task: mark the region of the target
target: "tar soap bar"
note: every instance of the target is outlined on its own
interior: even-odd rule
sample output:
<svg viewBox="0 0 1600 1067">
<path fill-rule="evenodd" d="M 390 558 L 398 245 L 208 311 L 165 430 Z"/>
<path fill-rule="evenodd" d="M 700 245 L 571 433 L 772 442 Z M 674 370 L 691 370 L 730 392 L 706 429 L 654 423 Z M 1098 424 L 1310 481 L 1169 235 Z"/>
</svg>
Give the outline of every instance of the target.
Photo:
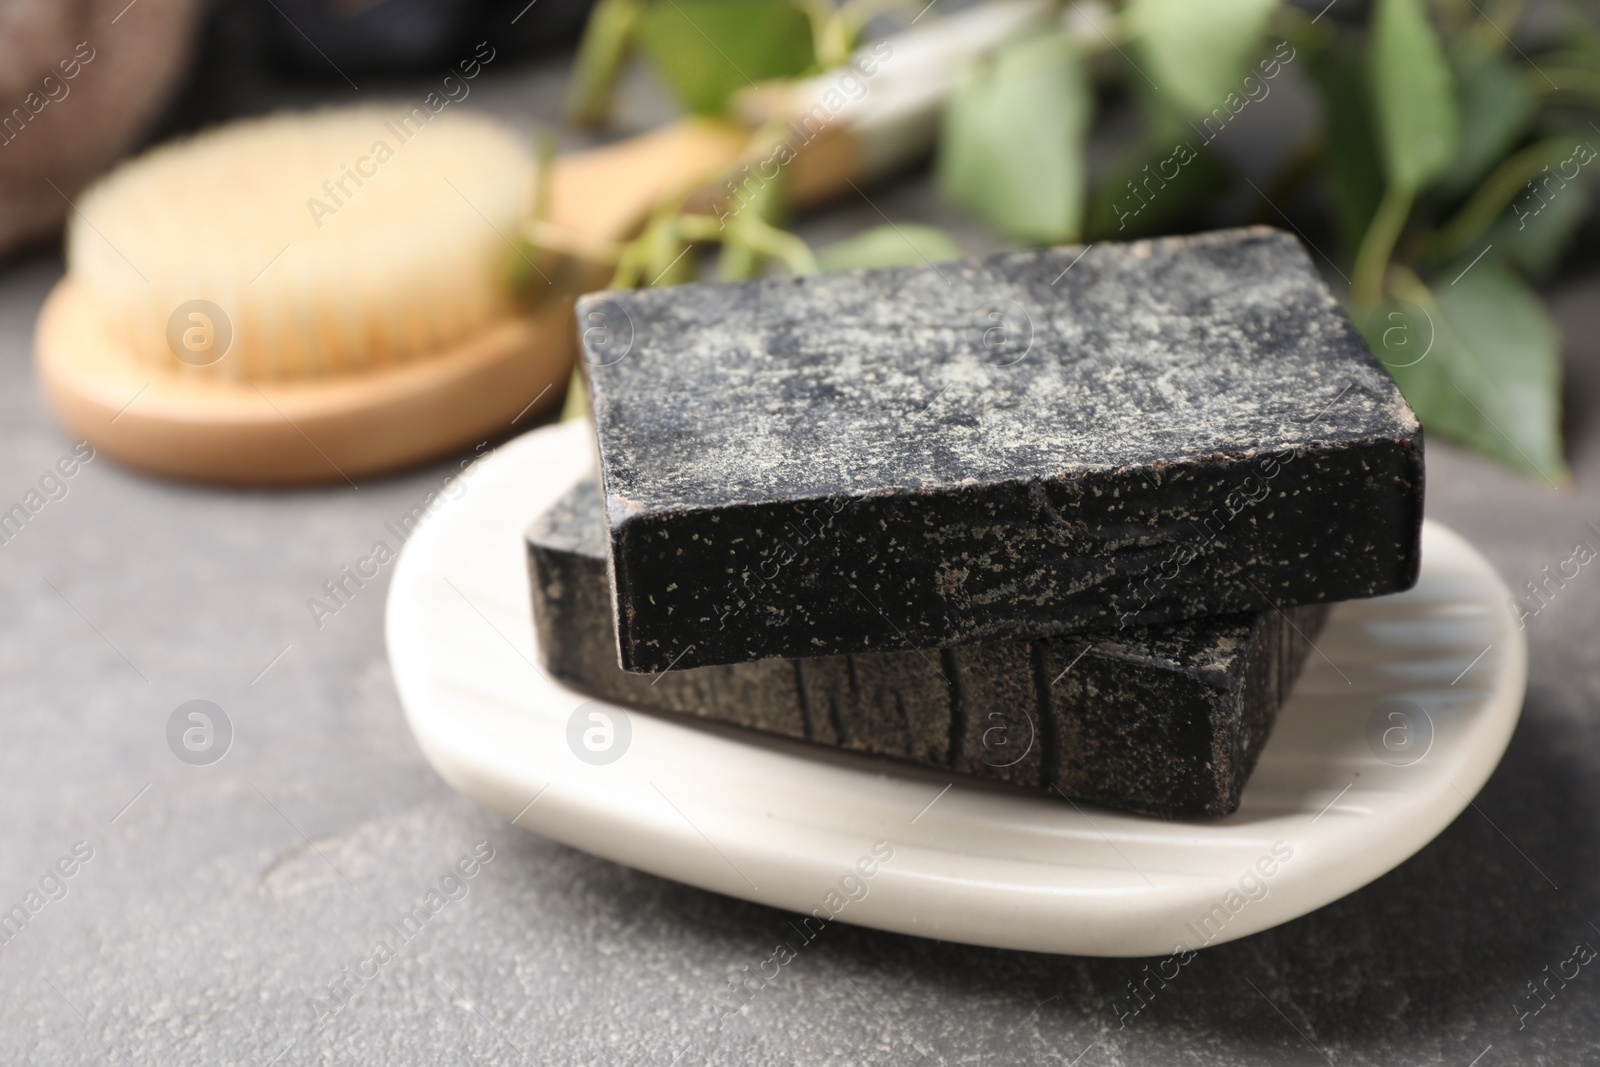
<svg viewBox="0 0 1600 1067">
<path fill-rule="evenodd" d="M 1419 564 L 1424 459 L 1419 423 L 1293 237 L 1263 227 L 1141 242 L 1007 254 L 977 261 L 589 295 L 578 306 L 598 433 L 620 664 L 633 671 L 1025 639 L 1387 594 L 1413 585 Z"/>
<path fill-rule="evenodd" d="M 654 677 L 623 671 L 617 666 L 603 518 L 597 485 L 585 480 L 531 526 L 528 541 L 535 624 L 543 666 L 553 677 L 583 692 L 633 707 L 692 715 L 851 751 L 879 755 L 1114 808 L 1170 817 L 1215 817 L 1234 811 L 1279 707 L 1293 684 L 1327 609 L 1315 606 L 1228 615 L 1077 638 L 984 641 L 931 651 L 909 650 L 668 670 Z"/>
</svg>

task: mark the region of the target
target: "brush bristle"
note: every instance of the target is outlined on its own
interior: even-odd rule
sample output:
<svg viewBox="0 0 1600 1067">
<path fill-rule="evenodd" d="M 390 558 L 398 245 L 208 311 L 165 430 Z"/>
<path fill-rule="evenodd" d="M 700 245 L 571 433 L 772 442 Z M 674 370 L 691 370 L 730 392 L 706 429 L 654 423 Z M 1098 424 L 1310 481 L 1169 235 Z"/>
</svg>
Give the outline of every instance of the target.
<svg viewBox="0 0 1600 1067">
<path fill-rule="evenodd" d="M 243 381 L 313 378 L 387 367 L 430 357 L 511 312 L 513 245 L 532 208 L 535 169 L 530 151 L 502 125 L 473 114 L 394 106 L 283 114 L 235 123 L 157 148 L 120 166 L 79 200 L 66 239 L 70 275 L 86 288 L 117 338 L 142 365 Z M 225 356 L 205 367 L 205 351 L 180 359 L 169 340 L 169 319 L 181 331 L 192 321 L 174 312 L 193 300 L 207 300 L 223 310 L 233 337 Z"/>
</svg>

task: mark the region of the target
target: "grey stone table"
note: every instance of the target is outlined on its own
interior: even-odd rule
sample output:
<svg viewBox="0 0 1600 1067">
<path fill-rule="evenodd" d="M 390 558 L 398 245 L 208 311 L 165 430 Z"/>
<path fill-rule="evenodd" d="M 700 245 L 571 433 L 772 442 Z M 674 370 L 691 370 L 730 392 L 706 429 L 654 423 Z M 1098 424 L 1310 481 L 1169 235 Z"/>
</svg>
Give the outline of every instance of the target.
<svg viewBox="0 0 1600 1067">
<path fill-rule="evenodd" d="M 1593 1063 L 1600 1054 L 1600 966 L 1586 966 L 1539 1003 L 1526 986 L 1565 965 L 1578 941 L 1600 945 L 1600 568 L 1586 567 L 1528 626 L 1532 664 L 1526 711 L 1503 763 L 1473 806 L 1417 857 L 1354 895 L 1280 928 L 1202 953 L 1138 1015 L 1118 1018 L 1146 961 L 1061 958 L 967 947 L 834 925 L 739 1015 L 716 1027 L 717 993 L 787 936 L 787 915 L 625 869 L 511 827 L 453 793 L 427 767 L 406 728 L 388 672 L 381 628 L 387 571 L 318 627 L 305 603 L 443 479 L 447 464 L 361 485 L 297 492 L 219 491 L 153 481 L 95 458 L 0 551 L 0 811 L 0 911 L 39 891 L 43 905 L 0 949 L 0 1064 L 246 1064 L 723 1064 L 1174 1064 L 1499 1065 Z M 1577 281 L 1555 296 L 1569 340 L 1573 492 L 1560 493 L 1436 442 L 1429 445 L 1428 513 L 1469 535 L 1514 586 L 1568 557 L 1600 511 L 1600 283 Z M 0 508 L 20 500 L 73 447 L 43 411 L 29 368 L 32 318 L 61 265 L 45 255 L 0 267 Z M 172 711 L 193 698 L 216 702 L 233 722 L 232 748 L 219 763 L 193 767 L 174 758 L 165 734 Z M 915 180 L 810 222 L 813 237 L 893 218 L 939 220 L 932 192 Z M 562 71 L 539 68 L 482 83 L 480 100 L 507 112 L 552 111 Z M 493 853 L 426 924 L 404 939 L 391 928 L 483 841 Z M 340 980 L 356 995 L 342 1008 L 327 992 Z M 390 959 L 373 960 L 374 944 L 405 942 Z M 969 228 L 957 235 L 975 252 L 985 240 Z"/>
</svg>

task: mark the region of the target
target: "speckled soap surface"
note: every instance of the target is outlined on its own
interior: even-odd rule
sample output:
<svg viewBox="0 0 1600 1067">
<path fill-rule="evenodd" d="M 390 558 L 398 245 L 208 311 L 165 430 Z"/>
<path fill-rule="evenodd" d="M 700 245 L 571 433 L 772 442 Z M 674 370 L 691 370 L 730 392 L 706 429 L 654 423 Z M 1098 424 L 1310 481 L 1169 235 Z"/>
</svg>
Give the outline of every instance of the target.
<svg viewBox="0 0 1600 1067">
<path fill-rule="evenodd" d="M 1422 497 L 1422 439 L 1415 417 L 1291 235 L 1255 228 L 1145 242 L 1009 254 L 978 261 L 589 296 L 578 308 L 598 430 L 621 664 L 635 672 L 799 656 L 939 646 L 986 637 L 1029 637 L 1392 593 L 1416 580 Z"/>
</svg>

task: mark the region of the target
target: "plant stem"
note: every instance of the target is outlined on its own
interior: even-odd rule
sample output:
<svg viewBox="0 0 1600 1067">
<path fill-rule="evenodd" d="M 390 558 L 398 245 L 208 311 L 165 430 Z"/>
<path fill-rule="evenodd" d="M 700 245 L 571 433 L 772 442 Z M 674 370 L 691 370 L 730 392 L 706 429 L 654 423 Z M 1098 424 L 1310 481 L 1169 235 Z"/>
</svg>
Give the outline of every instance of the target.
<svg viewBox="0 0 1600 1067">
<path fill-rule="evenodd" d="M 794 274 L 814 274 L 819 268 L 814 256 L 805 242 L 794 234 L 775 228 L 757 216 L 740 217 L 735 225 L 741 242 L 761 254 L 782 261 Z"/>
<path fill-rule="evenodd" d="M 1449 223 L 1441 229 L 1433 242 L 1437 259 L 1447 258 L 1469 244 L 1486 230 L 1523 189 L 1550 164 L 1571 155 L 1579 142 L 1568 138 L 1552 138 L 1527 147 L 1504 161 L 1486 178 L 1469 200 Z"/>
<path fill-rule="evenodd" d="M 589 17 L 577 54 L 573 77 L 565 107 L 568 117 L 576 123 L 593 126 L 604 125 L 609 118 L 614 91 L 623 63 L 631 48 L 635 29 L 642 10 L 638 0 L 599 0 Z"/>
<path fill-rule="evenodd" d="M 1501 0 L 1491 15 L 1484 14 L 1485 20 L 1505 47 L 1515 47 L 1506 37 L 1513 32 L 1526 4 L 1526 0 Z"/>
<path fill-rule="evenodd" d="M 1530 71 L 1524 74 L 1529 87 L 1536 95 L 1573 94 L 1588 98 L 1591 104 L 1600 103 L 1600 73 L 1592 69 L 1576 66 L 1544 66 L 1541 71 Z"/>
<path fill-rule="evenodd" d="M 861 32 L 867 23 L 877 16 L 899 11 L 909 14 L 922 8 L 922 4 L 916 0 L 845 0 L 838 7 L 836 16 L 842 28 L 843 39 L 847 49 L 854 49 L 858 43 Z M 933 15 L 937 17 L 936 10 Z"/>
<path fill-rule="evenodd" d="M 1383 300 L 1384 278 L 1390 258 L 1409 214 L 1414 197 L 1410 188 L 1391 185 L 1387 189 L 1361 243 L 1353 268 L 1352 301 L 1359 314 L 1376 306 Z"/>
<path fill-rule="evenodd" d="M 680 235 L 686 240 L 693 242 L 720 241 L 723 237 L 723 225 L 715 216 L 699 214 L 686 214 L 679 217 L 677 221 Z"/>
</svg>

